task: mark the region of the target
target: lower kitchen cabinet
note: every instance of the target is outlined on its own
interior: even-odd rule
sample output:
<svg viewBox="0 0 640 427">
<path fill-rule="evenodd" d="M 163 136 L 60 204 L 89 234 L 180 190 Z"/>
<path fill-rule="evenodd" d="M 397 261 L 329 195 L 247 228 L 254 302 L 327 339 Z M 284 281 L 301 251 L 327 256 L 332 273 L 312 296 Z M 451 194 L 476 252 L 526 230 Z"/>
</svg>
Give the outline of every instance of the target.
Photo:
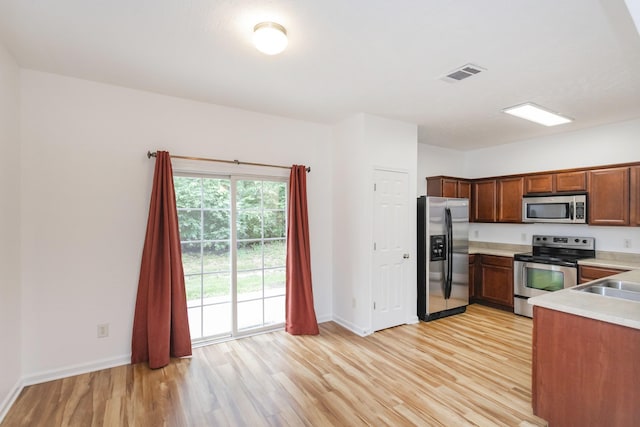
<svg viewBox="0 0 640 427">
<path fill-rule="evenodd" d="M 611 276 L 617 274 L 624 272 L 629 270 L 607 268 L 601 267 L 587 266 L 579 265 L 579 282 L 580 284 L 605 277 Z"/>
<path fill-rule="evenodd" d="M 473 255 L 469 255 L 469 274 L 468 278 L 469 282 L 469 303 L 475 302 L 476 294 L 476 285 L 475 281 L 476 273 L 475 275 L 476 267 L 476 255 L 472 254 Z"/>
<path fill-rule="evenodd" d="M 480 255 L 479 273 L 477 289 L 479 293 L 476 297 L 476 301 L 482 303 L 506 310 L 513 311 L 513 259 L 509 257 L 505 257 L 489 255 Z"/>
<path fill-rule="evenodd" d="M 550 426 L 637 426 L 640 419 L 640 365 L 637 358 L 640 353 L 640 330 L 535 306 L 533 322 L 532 387 L 532 401 L 534 414 L 546 420 Z"/>
</svg>

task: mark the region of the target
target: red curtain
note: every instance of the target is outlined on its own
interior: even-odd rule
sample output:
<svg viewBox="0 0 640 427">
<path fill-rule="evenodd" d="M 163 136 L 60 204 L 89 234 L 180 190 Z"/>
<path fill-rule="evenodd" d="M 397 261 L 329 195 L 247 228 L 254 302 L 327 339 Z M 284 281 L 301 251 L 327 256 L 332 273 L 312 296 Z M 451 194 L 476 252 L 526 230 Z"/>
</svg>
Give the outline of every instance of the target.
<svg viewBox="0 0 640 427">
<path fill-rule="evenodd" d="M 286 317 L 285 330 L 293 335 L 317 335 L 319 331 L 314 308 L 313 300 L 311 266 L 306 186 L 306 167 L 301 165 L 294 165 L 291 169 L 289 187 L 289 199 L 286 272 Z"/>
<path fill-rule="evenodd" d="M 153 185 L 145 241 L 143 250 L 133 327 L 131 363 L 148 362 L 150 368 L 156 369 L 168 365 L 171 357 L 189 356 L 192 352 L 188 319 L 178 222 L 171 162 L 169 152 L 157 151 Z"/>
</svg>

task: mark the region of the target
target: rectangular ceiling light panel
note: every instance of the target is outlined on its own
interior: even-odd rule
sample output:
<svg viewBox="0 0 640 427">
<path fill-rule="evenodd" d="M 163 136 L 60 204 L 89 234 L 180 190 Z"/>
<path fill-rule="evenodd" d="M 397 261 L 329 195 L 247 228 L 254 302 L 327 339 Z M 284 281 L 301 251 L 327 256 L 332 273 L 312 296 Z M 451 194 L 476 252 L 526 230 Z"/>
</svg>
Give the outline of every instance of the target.
<svg viewBox="0 0 640 427">
<path fill-rule="evenodd" d="M 526 103 L 501 110 L 505 113 L 540 124 L 547 126 L 554 126 L 569 123 L 573 121 L 572 119 L 559 115 L 532 103 Z"/>
<path fill-rule="evenodd" d="M 640 35 L 640 0 L 625 0 L 626 5 L 633 20 L 637 30 Z"/>
</svg>

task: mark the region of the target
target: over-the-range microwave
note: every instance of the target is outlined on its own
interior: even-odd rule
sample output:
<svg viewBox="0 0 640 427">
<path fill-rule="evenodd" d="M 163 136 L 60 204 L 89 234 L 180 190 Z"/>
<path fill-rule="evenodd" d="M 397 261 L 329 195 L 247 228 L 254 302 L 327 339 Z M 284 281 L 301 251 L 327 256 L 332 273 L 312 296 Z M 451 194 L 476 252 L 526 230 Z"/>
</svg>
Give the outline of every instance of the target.
<svg viewBox="0 0 640 427">
<path fill-rule="evenodd" d="M 587 195 L 583 193 L 582 194 L 560 195 L 552 195 L 524 196 L 522 200 L 522 214 L 523 222 L 567 223 L 580 224 L 585 224 L 587 219 Z"/>
</svg>

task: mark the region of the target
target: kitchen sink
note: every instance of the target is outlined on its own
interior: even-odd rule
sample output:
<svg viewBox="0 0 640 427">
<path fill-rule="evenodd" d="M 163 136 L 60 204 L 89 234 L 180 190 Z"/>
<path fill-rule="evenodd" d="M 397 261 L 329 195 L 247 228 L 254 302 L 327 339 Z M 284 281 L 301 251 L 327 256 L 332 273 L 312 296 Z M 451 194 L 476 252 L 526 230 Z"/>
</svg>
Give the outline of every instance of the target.
<svg viewBox="0 0 640 427">
<path fill-rule="evenodd" d="M 587 292 L 600 295 L 640 302 L 640 283 L 621 281 L 622 280 L 603 279 L 593 283 L 579 286 L 573 289 L 576 291 Z"/>
</svg>

